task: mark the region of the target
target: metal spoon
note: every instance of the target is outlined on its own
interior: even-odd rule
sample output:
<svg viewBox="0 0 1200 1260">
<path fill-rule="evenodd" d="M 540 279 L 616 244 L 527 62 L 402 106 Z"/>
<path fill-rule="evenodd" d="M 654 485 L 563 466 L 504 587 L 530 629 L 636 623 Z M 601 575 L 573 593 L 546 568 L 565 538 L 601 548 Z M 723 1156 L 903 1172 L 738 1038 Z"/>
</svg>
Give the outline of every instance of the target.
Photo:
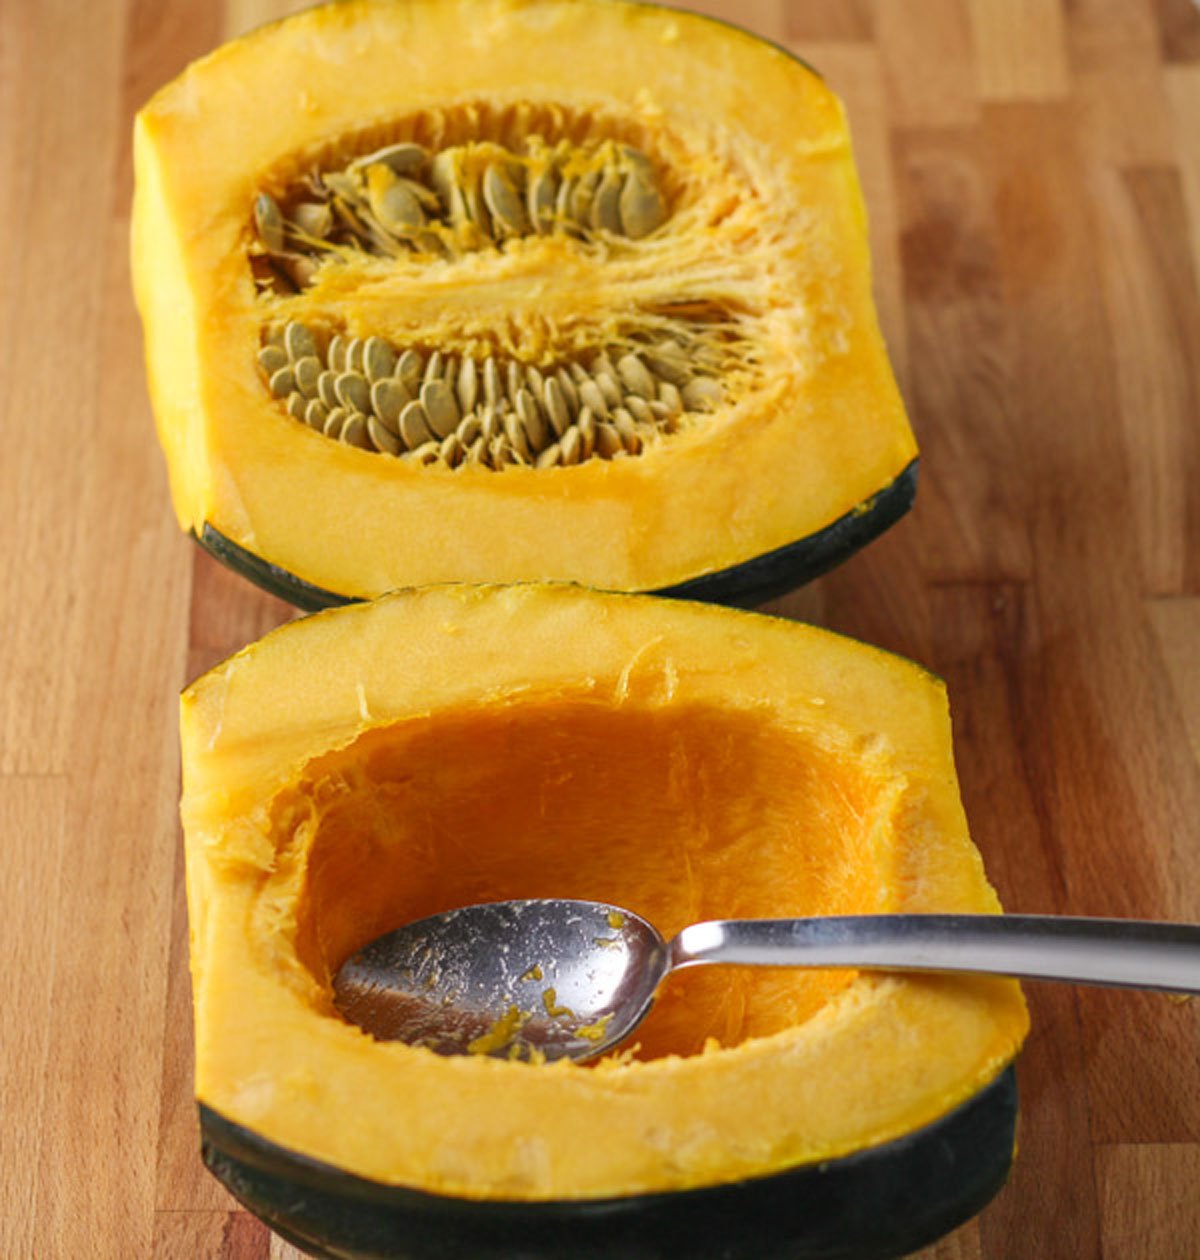
<svg viewBox="0 0 1200 1260">
<path fill-rule="evenodd" d="M 380 1039 L 422 1044 L 442 1054 L 485 1054 L 514 1059 L 586 1059 L 602 1053 L 628 1036 L 647 1014 L 659 985 L 674 969 L 706 963 L 984 973 L 1024 978 L 1200 994 L 1200 925 L 1108 919 L 1043 916 L 927 914 L 712 921 L 694 924 L 667 943 L 641 916 L 609 904 L 575 900 L 521 900 L 470 906 L 420 920 L 374 940 L 342 965 L 334 981 L 336 1005 L 343 1015 Z"/>
</svg>

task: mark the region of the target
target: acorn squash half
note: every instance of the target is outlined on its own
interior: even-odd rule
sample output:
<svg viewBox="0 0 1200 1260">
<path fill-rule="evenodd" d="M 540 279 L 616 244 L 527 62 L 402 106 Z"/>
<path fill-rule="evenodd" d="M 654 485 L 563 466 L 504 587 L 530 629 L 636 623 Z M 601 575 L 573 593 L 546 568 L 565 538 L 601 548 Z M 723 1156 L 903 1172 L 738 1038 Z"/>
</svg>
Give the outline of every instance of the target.
<svg viewBox="0 0 1200 1260">
<path fill-rule="evenodd" d="M 998 910 L 958 801 L 944 685 L 910 662 L 815 628 L 708 605 L 537 584 L 483 588 L 452 585 L 402 592 L 290 622 L 199 679 L 182 696 L 183 801 L 196 1025 L 196 1081 L 208 1166 L 283 1235 L 321 1254 L 410 1257 L 722 1257 L 869 1257 L 909 1252 L 973 1214 L 1002 1183 L 1012 1156 L 1016 1098 L 1009 1068 L 1028 1026 L 1019 986 L 1005 979 L 698 967 L 672 978 L 634 1040 L 594 1064 L 532 1065 L 377 1041 L 335 1012 L 330 978 L 348 955 L 398 924 L 462 904 L 519 896 L 602 898 L 638 911 L 669 935 L 696 919 L 866 912 Z"/>
<path fill-rule="evenodd" d="M 872 307 L 865 217 L 843 107 L 818 74 L 777 47 L 709 18 L 613 0 L 356 0 L 303 13 L 223 46 L 157 93 L 136 118 L 132 272 L 144 326 L 150 390 L 179 523 L 228 563 L 306 608 L 427 582 L 567 579 L 606 589 L 664 591 L 726 602 L 755 603 L 823 572 L 897 519 L 913 501 L 917 453 Z"/>
</svg>

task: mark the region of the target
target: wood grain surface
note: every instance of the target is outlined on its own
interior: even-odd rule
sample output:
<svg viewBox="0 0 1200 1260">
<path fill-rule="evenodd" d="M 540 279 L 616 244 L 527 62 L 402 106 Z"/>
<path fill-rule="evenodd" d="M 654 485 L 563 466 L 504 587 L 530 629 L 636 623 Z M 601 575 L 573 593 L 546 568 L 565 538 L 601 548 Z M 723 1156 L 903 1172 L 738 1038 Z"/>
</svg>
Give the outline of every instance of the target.
<svg viewBox="0 0 1200 1260">
<path fill-rule="evenodd" d="M 817 65 L 847 101 L 871 215 L 880 313 L 925 456 L 916 511 L 876 545 L 818 584 L 771 606 L 908 654 L 949 679 L 966 807 L 991 876 L 1011 910 L 1200 919 L 1200 10 L 1185 0 L 726 0 L 699 6 L 761 31 Z M 137 106 L 192 58 L 288 7 L 269 0 L 0 0 L 0 345 L 4 346 L 0 472 L 3 702 L 0 706 L 0 1258 L 295 1257 L 202 1171 L 190 1085 L 190 1015 L 177 805 L 176 694 L 187 679 L 292 614 L 211 563 L 176 530 L 149 415 L 128 278 L 131 121 Z M 1023 1099 L 1019 1155 L 1010 1184 L 980 1217 L 923 1254 L 924 1260 L 1193 1260 L 1200 1255 L 1200 1004 L 1150 996 L 1029 986 L 1035 1028 L 1019 1068 Z"/>
</svg>

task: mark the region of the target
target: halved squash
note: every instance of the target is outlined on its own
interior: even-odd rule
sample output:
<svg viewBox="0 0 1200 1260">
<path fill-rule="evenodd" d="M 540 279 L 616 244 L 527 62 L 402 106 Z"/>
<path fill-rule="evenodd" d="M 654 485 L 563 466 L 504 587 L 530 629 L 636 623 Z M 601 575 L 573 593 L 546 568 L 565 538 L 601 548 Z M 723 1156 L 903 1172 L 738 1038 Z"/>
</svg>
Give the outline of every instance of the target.
<svg viewBox="0 0 1200 1260">
<path fill-rule="evenodd" d="M 308 608 L 426 582 L 567 579 L 614 590 L 658 590 L 747 604 L 780 592 L 832 566 L 896 519 L 913 501 L 916 449 L 875 320 L 864 215 L 843 108 L 818 75 L 782 50 L 723 24 L 670 9 L 600 0 L 354 0 L 292 17 L 221 48 L 161 90 L 136 118 L 133 268 L 152 398 L 180 524 L 228 562 Z"/>
<path fill-rule="evenodd" d="M 514 897 L 573 896 L 625 904 L 670 934 L 696 919 L 866 912 L 998 910 L 958 802 L 944 686 L 909 662 L 809 626 L 693 603 L 541 585 L 479 588 L 452 585 L 395 594 L 289 623 L 201 678 L 182 697 L 183 798 L 197 1039 L 196 1080 L 210 1167 L 285 1235 L 340 1256 L 869 1256 L 909 1251 L 977 1210 L 999 1185 L 1011 1161 L 1015 1098 L 1008 1068 L 1028 1027 L 1019 987 L 1002 979 L 704 967 L 673 977 L 632 1044 L 589 1066 L 441 1057 L 423 1048 L 377 1041 L 335 1011 L 330 977 L 352 951 L 401 923 L 461 904 Z M 753 1230 L 735 1214 L 739 1204 L 754 1209 Z"/>
</svg>

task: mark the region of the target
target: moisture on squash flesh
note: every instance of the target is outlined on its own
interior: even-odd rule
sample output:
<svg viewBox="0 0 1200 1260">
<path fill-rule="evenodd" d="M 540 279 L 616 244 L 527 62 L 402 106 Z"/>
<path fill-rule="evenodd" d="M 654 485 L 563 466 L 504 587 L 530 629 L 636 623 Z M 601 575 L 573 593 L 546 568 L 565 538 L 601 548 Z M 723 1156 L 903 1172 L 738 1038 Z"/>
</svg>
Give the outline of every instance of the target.
<svg viewBox="0 0 1200 1260">
<path fill-rule="evenodd" d="M 958 802 L 944 686 L 909 662 L 814 628 L 718 607 L 544 585 L 485 588 L 448 586 L 395 594 L 291 623 L 230 659 L 188 688 L 182 699 L 183 798 L 197 1039 L 196 1094 L 209 1110 L 286 1149 L 379 1182 L 472 1199 L 583 1199 L 713 1185 L 859 1152 L 932 1123 L 991 1083 L 1015 1055 L 1028 1025 L 1018 986 L 1004 979 L 703 967 L 672 977 L 636 1038 L 593 1065 L 532 1065 L 379 1042 L 335 1012 L 330 976 L 354 950 L 401 923 L 475 901 L 555 895 L 627 905 L 669 934 L 698 919 L 868 912 L 998 910 Z"/>
<path fill-rule="evenodd" d="M 561 578 L 626 591 L 664 588 L 727 571 L 811 537 L 871 503 L 909 469 L 917 453 L 874 318 L 864 216 L 842 106 L 816 73 L 774 46 L 694 14 L 603 0 L 358 0 L 305 13 L 222 47 L 158 93 L 136 119 L 133 263 L 154 407 L 180 524 L 335 595 L 359 598 L 411 583 Z"/>
</svg>

